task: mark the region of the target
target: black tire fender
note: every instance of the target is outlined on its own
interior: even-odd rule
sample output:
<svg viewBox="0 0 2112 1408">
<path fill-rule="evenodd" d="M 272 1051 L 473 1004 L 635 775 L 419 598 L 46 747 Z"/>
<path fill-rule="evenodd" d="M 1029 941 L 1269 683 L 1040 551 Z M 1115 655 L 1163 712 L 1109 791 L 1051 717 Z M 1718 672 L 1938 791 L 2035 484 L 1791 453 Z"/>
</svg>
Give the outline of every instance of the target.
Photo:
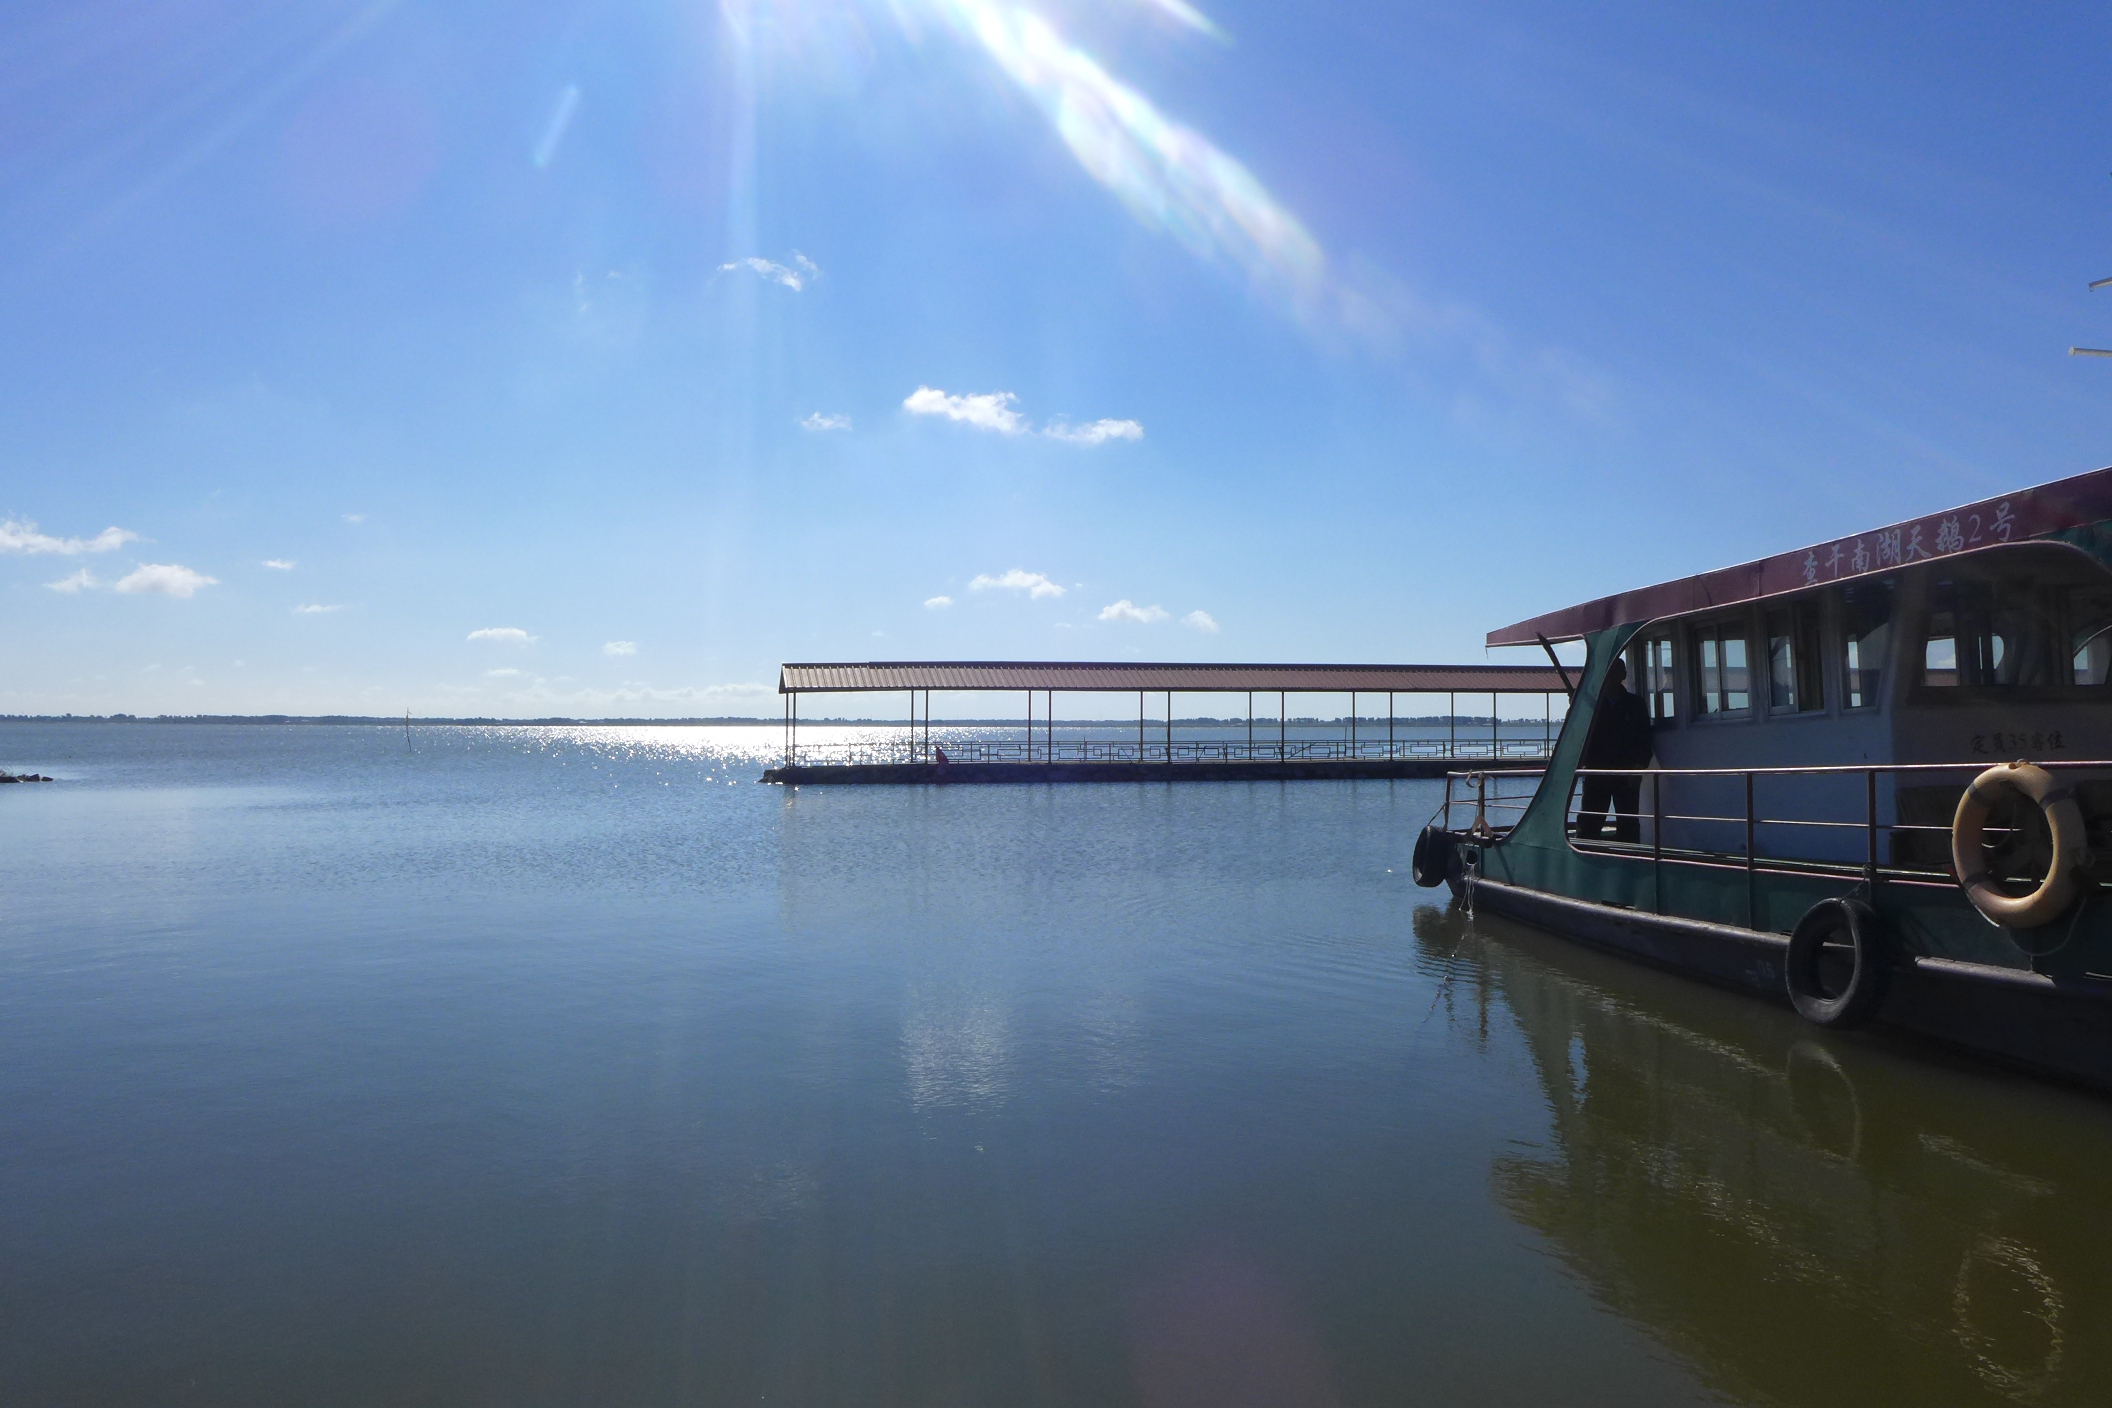
<svg viewBox="0 0 2112 1408">
<path fill-rule="evenodd" d="M 1455 865 L 1456 840 L 1450 833 L 1433 824 L 1425 827 L 1416 840 L 1411 861 L 1411 874 L 1417 885 L 1426 888 L 1433 888 L 1446 883 Z"/>
<path fill-rule="evenodd" d="M 1893 947 L 1881 920 L 1867 902 L 1842 896 L 1817 902 L 1800 918 L 1791 935 L 1784 963 L 1785 983 L 1792 1004 L 1799 1014 L 1816 1025 L 1837 1030 L 1860 1028 L 1875 1016 L 1888 990 L 1894 964 Z M 1844 944 L 1853 952 L 1853 967 L 1847 983 L 1838 993 L 1828 994 L 1820 980 L 1819 964 L 1822 951 L 1829 942 Z"/>
</svg>

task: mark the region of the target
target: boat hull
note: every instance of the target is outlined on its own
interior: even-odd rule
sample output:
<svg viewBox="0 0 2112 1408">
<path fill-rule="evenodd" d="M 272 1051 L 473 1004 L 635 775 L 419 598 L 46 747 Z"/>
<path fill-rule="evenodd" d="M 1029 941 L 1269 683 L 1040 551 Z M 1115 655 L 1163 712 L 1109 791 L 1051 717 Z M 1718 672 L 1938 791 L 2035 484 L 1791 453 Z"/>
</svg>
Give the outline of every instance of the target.
<svg viewBox="0 0 2112 1408">
<path fill-rule="evenodd" d="M 2017 1069 L 2112 1094 L 2112 982 L 2062 981 L 2029 971 L 1920 956 L 1909 959 L 1895 974 L 1875 1026 L 1930 1041 Z M 1570 897 L 1498 880 L 1473 881 L 1471 903 L 1570 939 L 1789 1005 L 1783 967 L 1789 941 L 1782 935 Z"/>
</svg>

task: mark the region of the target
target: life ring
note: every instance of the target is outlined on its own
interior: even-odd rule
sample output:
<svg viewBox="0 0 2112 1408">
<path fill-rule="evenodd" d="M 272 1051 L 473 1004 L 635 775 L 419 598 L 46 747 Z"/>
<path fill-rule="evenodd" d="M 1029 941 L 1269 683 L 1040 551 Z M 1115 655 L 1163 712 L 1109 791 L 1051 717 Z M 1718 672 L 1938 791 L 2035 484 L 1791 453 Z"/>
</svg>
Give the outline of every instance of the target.
<svg viewBox="0 0 2112 1408">
<path fill-rule="evenodd" d="M 1800 919 L 1792 933 L 1784 962 L 1785 983 L 1793 1006 L 1806 1019 L 1823 1027 L 1846 1030 L 1865 1025 L 1878 1010 L 1889 986 L 1892 966 L 1892 950 L 1880 919 L 1867 904 L 1851 898 L 1830 898 L 1814 904 Z M 1829 941 L 1851 949 L 1852 966 L 1847 982 L 1836 991 L 1829 991 L 1820 972 L 1820 958 Z"/>
<path fill-rule="evenodd" d="M 1411 874 L 1417 885 L 1426 888 L 1433 888 L 1444 883 L 1449 879 L 1456 862 L 1456 842 L 1450 833 L 1432 823 L 1418 835 L 1411 858 Z"/>
<path fill-rule="evenodd" d="M 2086 826 L 2072 790 L 2044 769 L 2021 760 L 1987 769 L 1965 788 L 1952 825 L 1952 860 L 1960 884 L 1977 910 L 1992 923 L 2009 928 L 2027 929 L 2050 923 L 2067 910 L 2079 889 L 2075 871 L 2088 861 Z M 2029 894 L 2013 897 L 2002 892 L 1986 872 L 1983 844 L 1984 830 L 1991 808 L 2003 789 L 2012 789 L 2038 806 L 2051 830 L 2053 859 L 2044 880 Z"/>
</svg>

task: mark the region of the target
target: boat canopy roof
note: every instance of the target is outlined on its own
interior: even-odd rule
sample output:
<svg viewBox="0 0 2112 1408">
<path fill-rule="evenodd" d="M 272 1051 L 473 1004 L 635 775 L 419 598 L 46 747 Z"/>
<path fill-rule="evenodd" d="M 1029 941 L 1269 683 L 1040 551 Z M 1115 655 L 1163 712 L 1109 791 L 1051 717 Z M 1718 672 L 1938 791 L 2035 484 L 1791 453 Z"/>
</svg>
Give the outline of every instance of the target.
<svg viewBox="0 0 2112 1408">
<path fill-rule="evenodd" d="M 1601 598 L 1489 632 L 1488 646 L 1531 645 L 1543 638 L 1549 641 L 1574 640 L 1617 625 L 1653 621 L 1801 591 L 1811 587 L 1891 572 L 1915 563 L 1973 553 L 2053 535 L 2067 529 L 2112 519 L 2112 468 L 2106 468 L 1795 551 Z"/>
</svg>

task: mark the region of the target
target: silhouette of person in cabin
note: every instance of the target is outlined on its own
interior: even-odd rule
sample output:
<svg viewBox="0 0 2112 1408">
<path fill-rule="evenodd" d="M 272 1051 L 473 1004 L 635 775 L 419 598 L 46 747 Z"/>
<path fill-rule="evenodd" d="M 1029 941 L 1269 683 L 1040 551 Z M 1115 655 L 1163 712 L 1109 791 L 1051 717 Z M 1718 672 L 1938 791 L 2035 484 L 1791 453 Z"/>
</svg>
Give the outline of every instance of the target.
<svg viewBox="0 0 2112 1408">
<path fill-rule="evenodd" d="M 1581 766 L 1586 769 L 1640 769 L 1648 766 L 1654 753 L 1653 725 L 1644 702 L 1626 688 L 1626 664 L 1617 658 L 1610 664 L 1583 750 Z M 1616 813 L 1614 840 L 1633 843 L 1640 841 L 1639 803 L 1642 778 L 1634 776 L 1620 777 L 1586 776 L 1575 835 L 1583 839 L 1603 839 L 1608 807 Z"/>
</svg>

